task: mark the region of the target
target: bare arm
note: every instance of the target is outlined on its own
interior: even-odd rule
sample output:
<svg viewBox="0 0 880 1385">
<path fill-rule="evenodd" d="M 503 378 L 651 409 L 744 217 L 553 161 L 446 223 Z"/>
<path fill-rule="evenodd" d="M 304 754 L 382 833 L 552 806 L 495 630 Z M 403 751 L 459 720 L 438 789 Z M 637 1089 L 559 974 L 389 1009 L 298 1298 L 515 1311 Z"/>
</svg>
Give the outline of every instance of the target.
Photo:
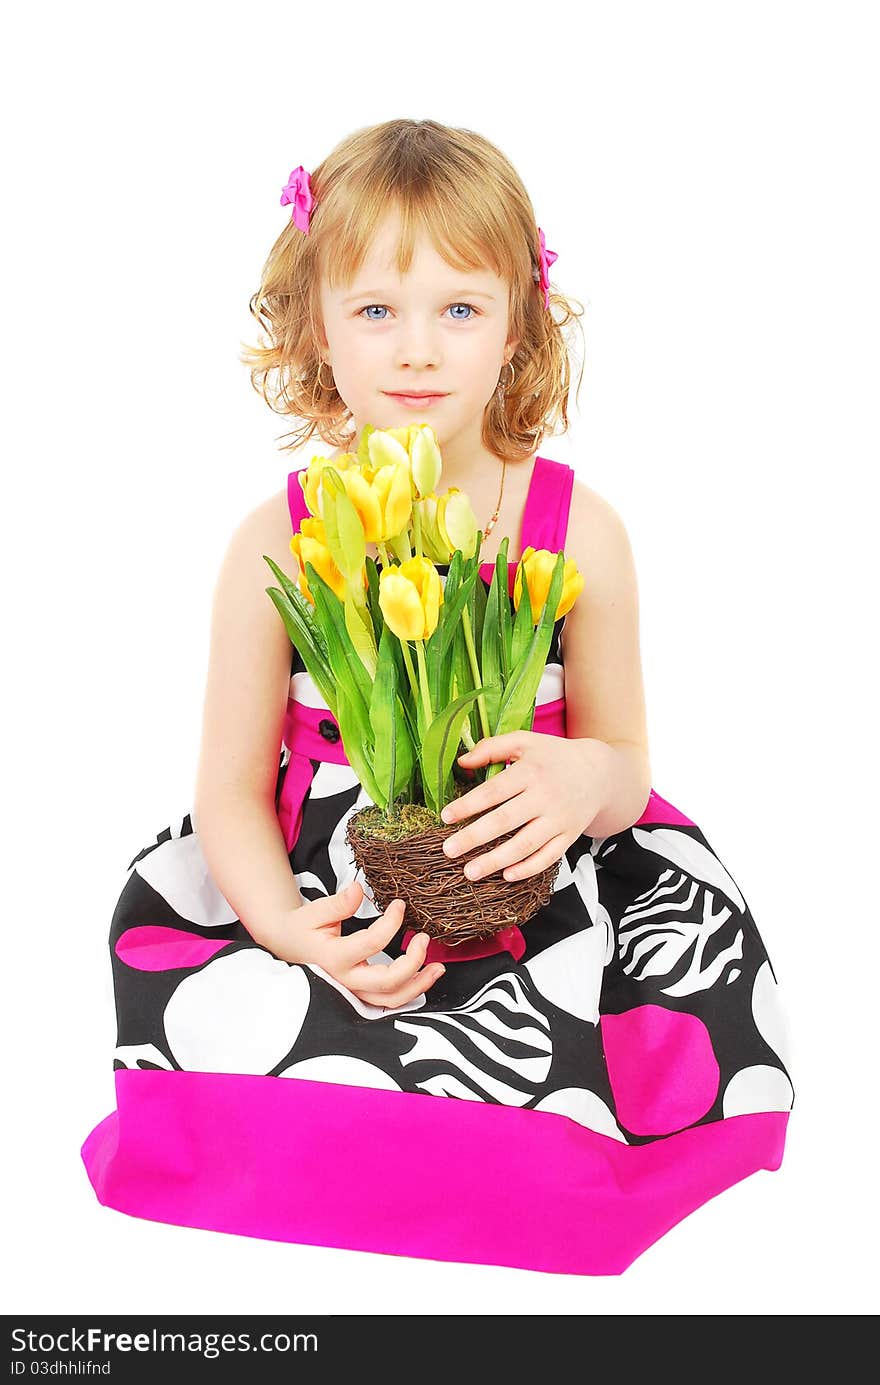
<svg viewBox="0 0 880 1385">
<path fill-rule="evenodd" d="M 209 808 L 195 811 L 196 824 L 208 868 L 220 891 L 254 939 L 288 961 L 302 961 L 295 953 L 295 937 L 289 926 L 292 913 L 302 905 L 303 899 L 290 866 L 289 858 L 273 804 L 246 792 L 228 791 L 211 799 Z"/>
<path fill-rule="evenodd" d="M 569 738 L 600 742 L 606 766 L 607 797 L 602 809 L 586 831 L 593 836 L 613 835 L 639 819 L 650 796 L 651 778 L 645 698 L 639 644 L 639 609 L 636 569 L 627 531 L 618 513 L 595 492 L 576 479 L 574 484 L 565 552 L 574 557 L 585 579 L 584 588 L 565 620 L 560 640 L 565 667 L 567 733 Z"/>
<path fill-rule="evenodd" d="M 285 490 L 248 514 L 233 536 L 221 566 L 214 593 L 209 658 L 203 710 L 202 735 L 193 810 L 206 862 L 218 887 L 253 938 L 280 955 L 282 920 L 303 903 L 290 863 L 274 803 L 282 730 L 289 688 L 291 646 L 284 625 L 265 589 L 276 582 L 262 554 L 267 554 L 295 581 L 298 563 L 289 546 L 290 527 Z"/>
</svg>

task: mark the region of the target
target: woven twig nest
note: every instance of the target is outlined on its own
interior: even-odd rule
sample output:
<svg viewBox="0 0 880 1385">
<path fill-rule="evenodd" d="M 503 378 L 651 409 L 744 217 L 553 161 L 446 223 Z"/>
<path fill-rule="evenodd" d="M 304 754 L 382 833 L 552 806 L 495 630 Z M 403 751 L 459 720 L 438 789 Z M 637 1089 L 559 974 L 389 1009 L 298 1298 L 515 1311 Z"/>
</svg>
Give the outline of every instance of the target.
<svg viewBox="0 0 880 1385">
<path fill-rule="evenodd" d="M 518 828 L 450 859 L 443 851 L 443 841 L 462 827 L 461 822 L 422 829 L 394 840 L 370 834 L 370 826 L 376 823 L 376 807 L 368 806 L 351 815 L 346 826 L 346 839 L 352 849 L 356 863 L 368 881 L 378 908 L 383 911 L 395 897 L 405 902 L 404 924 L 452 946 L 470 939 L 485 938 L 513 925 L 524 925 L 551 897 L 560 861 L 555 862 L 540 873 L 520 880 L 505 880 L 499 870 L 472 882 L 462 873 L 465 862 L 482 855 L 516 834 Z"/>
</svg>

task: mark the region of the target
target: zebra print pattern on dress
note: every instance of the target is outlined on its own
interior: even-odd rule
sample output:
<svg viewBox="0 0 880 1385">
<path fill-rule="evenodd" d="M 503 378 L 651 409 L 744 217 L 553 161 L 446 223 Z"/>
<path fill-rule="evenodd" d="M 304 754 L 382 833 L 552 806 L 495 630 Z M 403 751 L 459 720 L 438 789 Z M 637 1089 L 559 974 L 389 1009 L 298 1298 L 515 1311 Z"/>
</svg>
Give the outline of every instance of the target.
<svg viewBox="0 0 880 1385">
<path fill-rule="evenodd" d="M 512 972 L 499 975 L 475 993 L 470 1001 L 452 1011 L 421 1014 L 395 1021 L 395 1030 L 413 1038 L 413 1045 L 400 1059 L 402 1065 L 425 1064 L 425 1074 L 414 1085 L 431 1094 L 523 1106 L 540 1095 L 549 1073 L 553 1049 L 550 1019 L 531 1002 L 521 977 Z"/>
</svg>

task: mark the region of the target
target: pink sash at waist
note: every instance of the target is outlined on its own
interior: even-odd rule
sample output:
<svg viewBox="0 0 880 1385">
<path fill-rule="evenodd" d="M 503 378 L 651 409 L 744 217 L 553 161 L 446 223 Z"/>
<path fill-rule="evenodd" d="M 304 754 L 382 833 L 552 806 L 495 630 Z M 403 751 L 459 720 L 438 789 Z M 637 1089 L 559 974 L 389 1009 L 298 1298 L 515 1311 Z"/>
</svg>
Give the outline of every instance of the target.
<svg viewBox="0 0 880 1385">
<path fill-rule="evenodd" d="M 283 744 L 294 754 L 302 755 L 310 759 L 341 764 L 349 764 L 340 736 L 336 740 L 322 733 L 321 724 L 329 732 L 328 724 L 338 733 L 338 723 L 328 708 L 315 708 L 289 698 L 282 733 Z M 566 736 L 565 697 L 536 705 L 532 729 L 536 733 Z"/>
</svg>

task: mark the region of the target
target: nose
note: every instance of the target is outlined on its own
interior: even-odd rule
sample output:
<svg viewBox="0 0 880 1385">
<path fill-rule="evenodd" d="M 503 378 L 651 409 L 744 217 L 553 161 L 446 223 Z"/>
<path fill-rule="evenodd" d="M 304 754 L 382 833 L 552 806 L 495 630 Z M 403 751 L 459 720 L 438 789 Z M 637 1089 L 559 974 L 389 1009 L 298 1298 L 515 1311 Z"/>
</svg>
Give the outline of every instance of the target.
<svg viewBox="0 0 880 1385">
<path fill-rule="evenodd" d="M 414 373 L 438 366 L 440 357 L 439 349 L 432 327 L 425 322 L 410 321 L 402 326 L 395 349 L 394 367 L 409 367 Z"/>
</svg>

